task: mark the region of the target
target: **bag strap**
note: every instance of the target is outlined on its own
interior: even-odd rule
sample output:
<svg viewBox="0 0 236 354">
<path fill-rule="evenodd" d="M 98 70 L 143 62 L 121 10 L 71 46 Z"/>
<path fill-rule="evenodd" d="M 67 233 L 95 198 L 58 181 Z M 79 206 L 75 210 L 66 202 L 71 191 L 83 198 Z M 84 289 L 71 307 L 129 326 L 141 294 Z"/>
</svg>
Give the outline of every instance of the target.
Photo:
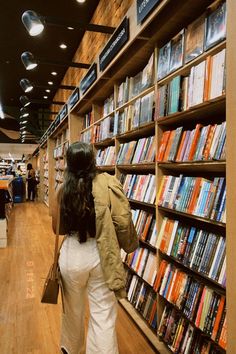
<svg viewBox="0 0 236 354">
<path fill-rule="evenodd" d="M 54 279 L 56 276 L 57 267 L 58 261 L 59 256 L 61 247 L 65 239 L 65 236 L 63 239 L 61 243 L 60 247 L 58 247 L 59 245 L 59 240 L 60 222 L 60 204 L 58 201 L 57 214 L 56 232 L 55 242 L 54 253 L 54 260 L 53 262 L 52 275 Z"/>
</svg>

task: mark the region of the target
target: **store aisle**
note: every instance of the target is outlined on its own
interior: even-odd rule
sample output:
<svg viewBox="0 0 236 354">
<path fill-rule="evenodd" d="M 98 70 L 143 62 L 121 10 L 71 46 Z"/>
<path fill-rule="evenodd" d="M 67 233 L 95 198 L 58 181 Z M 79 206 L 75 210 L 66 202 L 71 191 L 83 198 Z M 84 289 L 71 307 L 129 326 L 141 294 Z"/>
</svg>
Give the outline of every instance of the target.
<svg viewBox="0 0 236 354">
<path fill-rule="evenodd" d="M 60 305 L 48 305 L 40 303 L 40 297 L 44 278 L 51 263 L 53 255 L 54 238 L 51 228 L 51 219 L 48 215 L 48 209 L 44 204 L 28 202 L 14 206 L 9 225 L 9 232 L 8 247 L 0 250 L 0 354 L 55 354 L 59 353 L 60 310 Z M 148 344 L 132 321 L 127 315 L 124 310 L 120 308 L 117 326 L 120 354 L 151 354 L 155 353 Z"/>
</svg>

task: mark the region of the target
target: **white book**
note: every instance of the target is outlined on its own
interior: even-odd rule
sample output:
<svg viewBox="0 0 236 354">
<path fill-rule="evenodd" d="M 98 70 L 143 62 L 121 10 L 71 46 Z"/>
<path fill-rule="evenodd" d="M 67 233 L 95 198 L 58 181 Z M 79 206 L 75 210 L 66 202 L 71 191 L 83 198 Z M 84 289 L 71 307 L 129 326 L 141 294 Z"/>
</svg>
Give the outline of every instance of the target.
<svg viewBox="0 0 236 354">
<path fill-rule="evenodd" d="M 226 51 L 224 48 L 223 50 L 216 54 L 212 57 L 212 74 L 210 86 L 210 99 L 212 99 L 221 96 L 223 91 L 224 80 L 225 60 L 225 55 Z"/>
<path fill-rule="evenodd" d="M 210 149 L 209 156 L 210 161 L 212 158 L 213 160 L 213 157 L 215 153 L 216 148 L 220 139 L 221 134 L 223 129 L 222 128 L 222 124 L 218 124 L 214 132 L 214 135 Z"/>
<path fill-rule="evenodd" d="M 138 281 L 138 276 L 134 275 L 131 281 L 127 296 L 127 297 L 130 302 L 130 298 L 131 299 L 134 288 L 135 288 Z"/>
<path fill-rule="evenodd" d="M 224 276 L 225 276 L 226 266 L 226 257 L 225 257 L 222 267 L 218 281 L 221 285 L 222 284 Z"/>
<path fill-rule="evenodd" d="M 203 230 L 200 230 L 197 240 L 196 245 L 194 249 L 194 252 L 190 263 L 190 267 L 191 269 L 194 262 L 197 250 L 198 250 L 198 246 L 203 234 Z"/>
<path fill-rule="evenodd" d="M 217 246 L 213 260 L 211 266 L 208 276 L 210 278 L 212 278 L 212 273 L 214 269 L 216 264 L 218 261 L 218 255 L 223 241 L 223 237 L 220 237 L 220 239 Z"/>
</svg>

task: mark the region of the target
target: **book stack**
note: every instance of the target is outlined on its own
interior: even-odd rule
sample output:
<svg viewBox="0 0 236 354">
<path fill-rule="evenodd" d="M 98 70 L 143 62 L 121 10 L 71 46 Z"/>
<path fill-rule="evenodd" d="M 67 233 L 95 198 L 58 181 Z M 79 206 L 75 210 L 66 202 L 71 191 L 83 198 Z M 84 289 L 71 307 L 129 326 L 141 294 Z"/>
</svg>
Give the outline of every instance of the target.
<svg viewBox="0 0 236 354">
<path fill-rule="evenodd" d="M 127 299 L 134 307 L 144 318 L 151 327 L 156 330 L 157 328 L 157 301 L 156 294 L 149 285 L 142 281 L 142 279 L 138 276 L 129 272 L 127 278 L 126 288 L 127 292 Z"/>
<path fill-rule="evenodd" d="M 112 112 L 114 111 L 114 94 L 111 94 L 110 97 L 109 97 L 104 101 L 103 110 L 103 115 L 104 117 L 108 115 Z"/>
<path fill-rule="evenodd" d="M 225 160 L 226 156 L 226 122 L 222 122 L 224 123 L 204 126 L 198 123 L 193 130 L 183 130 L 183 127 L 179 127 L 174 130 L 169 130 L 164 132 L 161 139 L 159 149 L 157 155 L 157 162 L 166 161 L 172 161 L 181 162 L 211 160 Z"/>
<path fill-rule="evenodd" d="M 123 188 L 125 193 L 128 198 L 138 201 L 146 203 L 151 203 L 152 205 L 155 201 L 156 197 L 156 180 L 155 175 L 150 174 L 146 175 L 136 175 L 129 174 L 125 175 L 121 175 L 121 182 L 123 182 Z"/>
<path fill-rule="evenodd" d="M 114 165 L 115 165 L 116 155 L 115 146 L 110 146 L 104 149 L 98 149 L 96 156 L 96 162 L 97 166 Z"/>
<path fill-rule="evenodd" d="M 202 15 L 198 18 L 185 29 L 182 30 L 159 50 L 158 65 L 158 80 L 162 79 L 170 73 L 173 72 L 179 68 L 184 64 L 189 62 L 226 38 L 226 3 L 219 2 L 219 6 L 215 9 L 209 10 L 208 14 Z M 201 75 L 197 79 L 197 75 L 201 74 L 204 71 L 202 62 L 199 67 L 197 65 L 196 74 L 196 80 L 202 80 Z"/>
<path fill-rule="evenodd" d="M 91 128 L 87 129 L 88 130 L 82 132 L 80 136 L 80 141 L 84 142 L 89 144 L 94 142 L 94 127 L 92 126 Z"/>
<path fill-rule="evenodd" d="M 154 215 L 153 214 L 140 209 L 132 209 L 132 218 L 135 228 L 135 229 L 140 240 L 149 244 L 154 247 L 156 246 L 157 237 L 156 220 Z"/>
<path fill-rule="evenodd" d="M 123 110 L 116 111 L 114 121 L 114 135 L 118 135 L 145 125 L 151 122 L 154 118 L 154 106 L 153 108 L 154 100 L 154 90 L 141 98 L 136 99 L 133 104 L 131 104 Z"/>
<path fill-rule="evenodd" d="M 117 158 L 117 164 L 136 164 L 141 163 L 154 162 L 155 156 L 155 141 L 154 136 L 150 136 L 152 137 L 142 138 L 136 141 L 129 141 L 131 142 L 121 144 L 120 147 Z"/>
<path fill-rule="evenodd" d="M 203 299 L 201 298 L 200 302 L 202 309 L 199 308 L 197 313 L 198 317 L 202 323 L 215 323 L 210 325 L 213 328 L 211 337 L 203 336 L 201 331 L 198 330 L 198 326 L 189 322 L 178 309 L 176 309 L 170 306 L 166 306 L 163 312 L 159 327 L 158 328 L 158 334 L 174 353 L 184 353 L 188 354 L 195 353 L 210 353 L 219 354 L 223 351 L 213 345 L 215 344 L 211 342 L 211 339 L 215 340 L 225 350 L 225 341 L 224 336 L 226 325 L 224 312 L 225 304 L 224 306 L 225 300 L 224 296 L 218 295 L 215 293 L 210 295 L 217 297 L 219 301 L 217 301 L 209 307 L 209 301 L 202 303 Z M 218 312 L 211 311 L 211 307 L 217 307 Z M 208 290 L 205 288 L 204 299 Z M 215 339 L 217 335 L 217 340 Z"/>
<path fill-rule="evenodd" d="M 134 97 L 138 95 L 143 91 L 153 85 L 154 81 L 154 54 L 152 54 L 143 70 L 133 77 L 126 77 L 125 81 L 121 83 L 118 87 L 117 106 L 119 108 Z"/>
<path fill-rule="evenodd" d="M 107 139 L 109 139 L 113 137 L 114 127 L 114 116 L 108 116 L 98 124 L 95 124 L 94 127 L 94 140 L 92 140 L 96 143 L 97 142 L 101 142 Z"/>
<path fill-rule="evenodd" d="M 174 258 L 183 265 L 216 282 L 224 287 L 226 286 L 226 241 L 224 236 L 217 235 L 211 232 L 181 223 L 179 220 L 164 217 L 158 237 L 156 247 L 163 253 Z"/>
<path fill-rule="evenodd" d="M 179 176 L 168 176 L 164 175 L 162 179 L 157 198 L 158 206 L 173 209 L 182 212 L 221 222 L 225 222 L 226 218 L 226 194 L 225 177 L 216 177 L 212 180 L 201 177 L 190 177 L 181 175 Z"/>
</svg>

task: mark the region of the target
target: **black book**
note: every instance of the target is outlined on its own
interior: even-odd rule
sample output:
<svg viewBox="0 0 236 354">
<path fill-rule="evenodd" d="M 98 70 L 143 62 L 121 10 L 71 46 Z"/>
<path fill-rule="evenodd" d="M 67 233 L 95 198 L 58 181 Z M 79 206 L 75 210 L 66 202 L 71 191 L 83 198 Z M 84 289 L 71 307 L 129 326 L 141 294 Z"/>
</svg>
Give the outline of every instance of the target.
<svg viewBox="0 0 236 354">
<path fill-rule="evenodd" d="M 205 46 L 205 50 L 206 50 L 212 47 L 224 39 L 225 39 L 226 35 L 226 3 L 222 3 L 219 7 L 209 14 L 209 15 L 206 20 L 206 31 Z"/>
</svg>

